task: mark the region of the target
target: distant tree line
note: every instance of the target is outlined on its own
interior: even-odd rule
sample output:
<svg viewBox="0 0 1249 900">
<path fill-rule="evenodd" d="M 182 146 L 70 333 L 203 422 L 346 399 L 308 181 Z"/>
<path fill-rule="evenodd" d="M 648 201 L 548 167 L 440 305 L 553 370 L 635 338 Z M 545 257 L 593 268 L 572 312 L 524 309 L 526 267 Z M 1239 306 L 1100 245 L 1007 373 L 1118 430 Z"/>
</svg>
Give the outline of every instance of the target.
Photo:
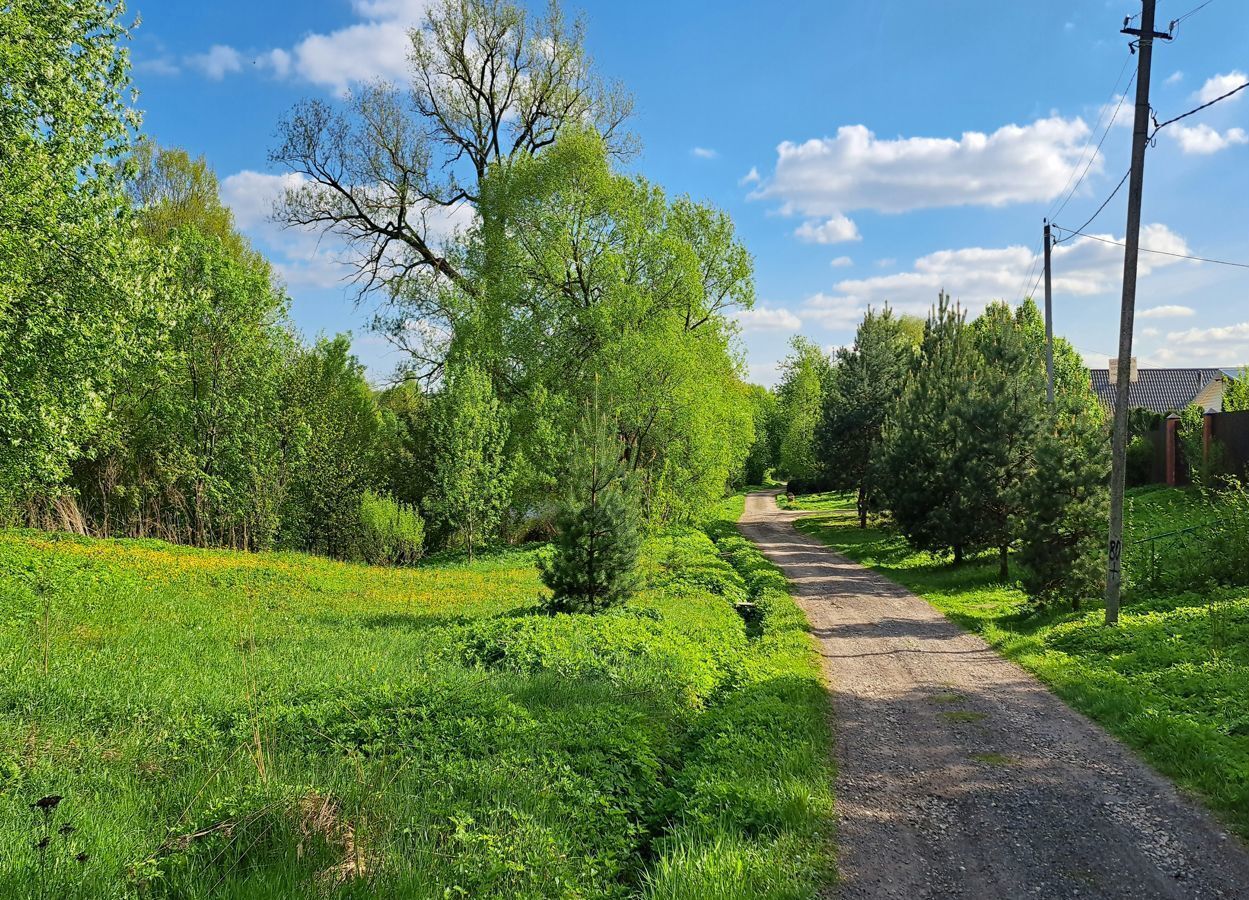
<svg viewBox="0 0 1249 900">
<path fill-rule="evenodd" d="M 290 296 L 273 268 L 239 233 L 206 161 L 142 138 L 130 93 L 127 25 L 121 0 L 19 1 L 6 7 L 0 57 L 6 80 L 0 107 L 0 521 L 246 549 L 289 548 L 373 561 L 410 561 L 425 547 L 465 547 L 548 534 L 584 502 L 568 498 L 589 454 L 619 462 L 608 508 L 649 523 L 695 519 L 731 485 L 765 473 L 772 396 L 745 383 L 733 311 L 753 305 L 753 265 L 726 214 L 620 170 L 635 143 L 624 130 L 631 101 L 594 74 L 585 53 L 581 24 L 487 0 L 435 3 L 413 35 L 412 72 L 407 86 L 365 85 L 340 102 L 305 101 L 282 120 L 271 160 L 299 177 L 274 214 L 290 227 L 319 230 L 353 257 L 361 300 L 376 301 L 376 325 L 405 355 L 391 387 L 371 386 L 345 335 L 306 342 L 289 322 Z M 578 438 L 593 404 L 595 441 Z"/>
</svg>

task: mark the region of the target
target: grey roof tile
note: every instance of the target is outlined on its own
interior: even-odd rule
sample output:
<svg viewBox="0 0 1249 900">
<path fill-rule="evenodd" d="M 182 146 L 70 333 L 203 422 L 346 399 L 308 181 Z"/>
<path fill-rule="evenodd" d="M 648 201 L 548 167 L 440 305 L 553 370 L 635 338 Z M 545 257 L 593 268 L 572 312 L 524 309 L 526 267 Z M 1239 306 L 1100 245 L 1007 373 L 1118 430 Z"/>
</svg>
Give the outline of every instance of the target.
<svg viewBox="0 0 1249 900">
<path fill-rule="evenodd" d="M 1150 369 L 1140 368 L 1138 372 L 1138 380 L 1129 386 L 1129 405 L 1133 408 L 1144 408 L 1160 414 L 1180 411 L 1192 402 L 1202 390 L 1214 380 L 1223 376 L 1223 371 L 1216 368 L 1196 368 Z M 1089 373 L 1093 390 L 1105 406 L 1112 407 L 1115 396 L 1115 387 L 1110 383 L 1108 369 L 1090 369 Z"/>
</svg>

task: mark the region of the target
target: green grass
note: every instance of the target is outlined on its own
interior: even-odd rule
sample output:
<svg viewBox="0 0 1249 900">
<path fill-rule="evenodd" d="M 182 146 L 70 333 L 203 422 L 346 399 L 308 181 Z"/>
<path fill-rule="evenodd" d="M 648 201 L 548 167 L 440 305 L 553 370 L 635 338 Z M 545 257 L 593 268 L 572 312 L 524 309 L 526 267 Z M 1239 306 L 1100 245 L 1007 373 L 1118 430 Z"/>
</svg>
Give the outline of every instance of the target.
<svg viewBox="0 0 1249 900">
<path fill-rule="evenodd" d="M 835 492 L 825 492 L 806 495 L 797 495 L 791 502 L 785 494 L 778 495 L 777 502 L 782 508 L 800 510 L 842 510 L 853 511 L 857 508 L 854 495 Z"/>
<path fill-rule="evenodd" d="M 1035 612 L 1017 585 L 998 581 L 996 557 L 990 554 L 954 567 L 948 560 L 911 550 L 900 536 L 877 523 L 862 531 L 845 507 L 850 497 L 808 498 L 828 512 L 801 519 L 796 527 L 913 590 L 965 629 L 982 635 L 991 645 L 1041 678 L 1066 700 L 1140 752 L 1152 765 L 1201 797 L 1239 833 L 1249 838 L 1249 633 L 1249 589 L 1196 586 L 1152 596 L 1139 589 L 1126 595 L 1119 628 L 1105 629 L 1102 610 Z M 1126 534 L 1130 540 L 1216 519 L 1219 512 L 1194 490 L 1146 488 L 1129 491 Z"/>
<path fill-rule="evenodd" d="M 133 897 L 810 897 L 832 877 L 828 704 L 806 626 L 777 574 L 721 520 L 705 530 L 674 530 L 648 540 L 643 561 L 644 590 L 622 610 L 599 616 L 542 616 L 532 550 L 511 551 L 469 564 L 448 559 L 414 569 L 369 568 L 292 554 L 245 554 L 187 549 L 150 541 L 99 541 L 27 532 L 0 533 L 0 896 Z M 30 804 L 53 793 L 64 798 L 47 819 Z M 736 601 L 752 601 L 761 614 L 752 625 L 738 615 Z"/>
</svg>

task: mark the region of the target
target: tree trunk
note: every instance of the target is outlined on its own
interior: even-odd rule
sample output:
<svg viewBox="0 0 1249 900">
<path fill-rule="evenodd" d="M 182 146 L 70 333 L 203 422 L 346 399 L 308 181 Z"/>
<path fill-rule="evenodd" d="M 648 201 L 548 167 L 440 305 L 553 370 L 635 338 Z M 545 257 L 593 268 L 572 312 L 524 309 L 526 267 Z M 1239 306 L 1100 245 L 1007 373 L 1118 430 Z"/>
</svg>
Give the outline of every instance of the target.
<svg viewBox="0 0 1249 900">
<path fill-rule="evenodd" d="M 859 518 L 859 527 L 866 530 L 867 520 L 867 508 L 866 489 L 864 485 L 860 483 L 858 494 L 857 507 Z"/>
<path fill-rule="evenodd" d="M 1004 582 L 1009 580 L 1009 569 L 1008 552 L 1009 548 L 1007 544 L 1002 544 L 999 548 L 999 579 Z"/>
<path fill-rule="evenodd" d="M 953 562 L 955 566 L 961 565 L 964 558 L 962 545 L 958 545 L 953 548 L 954 552 L 954 557 Z"/>
</svg>

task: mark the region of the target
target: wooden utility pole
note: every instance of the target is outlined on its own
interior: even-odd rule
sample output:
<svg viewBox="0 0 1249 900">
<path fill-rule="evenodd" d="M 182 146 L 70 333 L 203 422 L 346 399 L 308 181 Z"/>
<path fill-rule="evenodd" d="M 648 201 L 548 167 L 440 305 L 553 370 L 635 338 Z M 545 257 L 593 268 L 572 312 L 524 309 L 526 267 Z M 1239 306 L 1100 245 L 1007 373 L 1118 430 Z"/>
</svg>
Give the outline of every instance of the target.
<svg viewBox="0 0 1249 900">
<path fill-rule="evenodd" d="M 1117 624 L 1120 600 L 1123 517 L 1129 393 L 1131 382 L 1132 347 L 1145 153 L 1149 139 L 1150 109 L 1149 99 L 1153 39 L 1170 39 L 1170 34 L 1154 31 L 1156 0 L 1143 0 L 1139 29 L 1124 27 L 1122 33 L 1135 36 L 1138 55 L 1135 114 L 1129 185 L 1119 346 L 1112 440 L 1112 459 L 1106 593 L 1105 624 Z"/>
<path fill-rule="evenodd" d="M 1044 311 L 1045 319 L 1046 364 L 1047 386 L 1047 401 L 1052 409 L 1054 402 L 1053 338 L 1052 294 L 1051 279 L 1051 259 L 1052 239 L 1051 224 L 1045 219 L 1043 236 L 1044 240 L 1044 280 L 1045 302 Z"/>
</svg>

